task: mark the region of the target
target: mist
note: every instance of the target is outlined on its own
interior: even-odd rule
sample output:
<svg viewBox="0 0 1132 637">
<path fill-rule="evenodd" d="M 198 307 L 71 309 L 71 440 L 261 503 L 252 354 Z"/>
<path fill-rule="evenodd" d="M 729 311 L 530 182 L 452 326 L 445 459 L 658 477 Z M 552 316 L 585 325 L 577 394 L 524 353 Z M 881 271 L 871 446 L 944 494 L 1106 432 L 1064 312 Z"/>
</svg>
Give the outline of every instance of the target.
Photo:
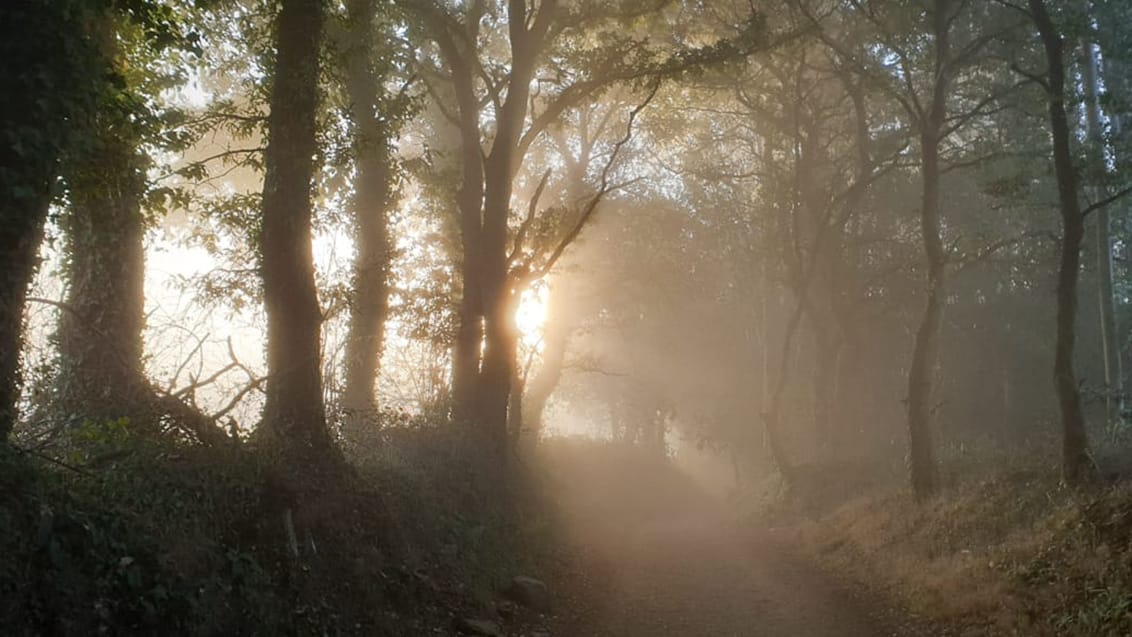
<svg viewBox="0 0 1132 637">
<path fill-rule="evenodd" d="M 1055 1 L 589 0 L 37 0 L 1 7 L 0 193 L 0 622 L 17 634 L 644 636 L 675 635 L 1115 635 L 1132 633 L 1129 381 L 1132 272 L 1128 256 L 1132 94 L 1128 3 Z"/>
</svg>

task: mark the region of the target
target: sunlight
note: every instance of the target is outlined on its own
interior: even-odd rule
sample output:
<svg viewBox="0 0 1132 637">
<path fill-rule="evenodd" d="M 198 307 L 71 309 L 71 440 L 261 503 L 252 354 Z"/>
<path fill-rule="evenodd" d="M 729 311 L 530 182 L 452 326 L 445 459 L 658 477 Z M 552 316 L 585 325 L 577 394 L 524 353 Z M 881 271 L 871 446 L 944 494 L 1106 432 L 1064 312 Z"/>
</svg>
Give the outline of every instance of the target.
<svg viewBox="0 0 1132 637">
<path fill-rule="evenodd" d="M 527 289 L 522 293 L 516 315 L 516 323 L 520 336 L 521 343 L 525 346 L 542 350 L 542 328 L 547 317 L 547 309 L 548 287 L 543 283 L 531 289 Z"/>
</svg>

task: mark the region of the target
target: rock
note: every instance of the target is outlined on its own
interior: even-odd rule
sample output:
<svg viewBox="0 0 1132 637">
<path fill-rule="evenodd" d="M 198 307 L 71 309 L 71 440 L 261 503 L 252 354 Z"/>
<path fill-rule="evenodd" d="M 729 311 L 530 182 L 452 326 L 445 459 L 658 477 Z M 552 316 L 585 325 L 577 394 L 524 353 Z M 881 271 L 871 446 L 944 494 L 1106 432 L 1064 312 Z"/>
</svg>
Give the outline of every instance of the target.
<svg viewBox="0 0 1132 637">
<path fill-rule="evenodd" d="M 501 618 L 510 619 L 514 617 L 517 611 L 517 606 L 515 602 L 507 600 L 503 600 L 496 604 L 496 611 Z"/>
<path fill-rule="evenodd" d="M 541 613 L 549 613 L 551 609 L 551 598 L 549 590 L 545 583 L 533 578 L 525 576 L 516 576 L 502 592 L 505 597 L 525 607 Z"/>
<path fill-rule="evenodd" d="M 503 637 L 503 633 L 500 627 L 494 622 L 487 620 L 463 618 L 457 621 L 455 625 L 456 630 L 461 634 L 482 636 L 483 637 Z"/>
</svg>

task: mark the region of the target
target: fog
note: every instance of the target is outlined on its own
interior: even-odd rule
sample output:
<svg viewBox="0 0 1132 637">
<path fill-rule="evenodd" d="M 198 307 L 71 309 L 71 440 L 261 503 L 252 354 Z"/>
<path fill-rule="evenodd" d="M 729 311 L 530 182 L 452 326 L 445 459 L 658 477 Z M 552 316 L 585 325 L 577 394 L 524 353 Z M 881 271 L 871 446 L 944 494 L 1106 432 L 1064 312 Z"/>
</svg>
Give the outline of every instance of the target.
<svg viewBox="0 0 1132 637">
<path fill-rule="evenodd" d="M 188 634 L 772 635 L 912 634 L 918 615 L 940 621 L 963 576 L 995 588 L 1050 586 L 1001 596 L 1035 601 L 1007 621 L 955 602 L 955 614 L 1020 633 L 1132 631 L 1126 611 L 1076 612 L 1077 599 L 1027 570 L 1056 552 L 1064 574 L 1092 563 L 1066 529 L 1096 529 L 1088 547 L 1128 544 L 1098 537 L 1126 524 L 1107 486 L 1128 474 L 1132 283 L 1130 236 L 1132 73 L 1128 3 L 774 0 L 350 0 L 60 1 L 3 9 L 5 113 L 0 252 L 0 452 L 0 475 L 33 476 L 0 522 L 23 562 L 5 573 L 43 573 L 41 586 L 0 612 L 34 634 L 132 633 L 166 623 Z M 1070 576 L 1127 603 L 1124 572 Z M 981 570 L 923 582 L 941 556 Z M 524 590 L 525 568 L 550 582 L 561 606 L 552 612 L 545 582 Z M 155 503 L 147 486 L 169 479 L 171 504 Z M 854 598 L 844 581 L 888 591 Z"/>
</svg>

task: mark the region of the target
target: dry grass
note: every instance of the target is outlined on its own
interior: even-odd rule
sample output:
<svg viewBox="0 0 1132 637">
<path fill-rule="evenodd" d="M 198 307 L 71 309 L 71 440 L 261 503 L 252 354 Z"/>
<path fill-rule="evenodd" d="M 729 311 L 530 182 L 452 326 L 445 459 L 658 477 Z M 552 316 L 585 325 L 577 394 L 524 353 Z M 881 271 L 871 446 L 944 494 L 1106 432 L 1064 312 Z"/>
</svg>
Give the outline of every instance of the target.
<svg viewBox="0 0 1132 637">
<path fill-rule="evenodd" d="M 887 594 L 912 613 L 935 621 L 960 635 L 1132 635 L 1132 488 L 1116 487 L 1081 493 L 1060 487 L 1054 477 L 1034 472 L 1017 472 L 953 487 L 930 503 L 916 504 L 911 497 L 894 490 L 876 492 L 850 501 L 827 513 L 792 523 L 789 527 L 799 544 L 832 570 Z"/>
</svg>

